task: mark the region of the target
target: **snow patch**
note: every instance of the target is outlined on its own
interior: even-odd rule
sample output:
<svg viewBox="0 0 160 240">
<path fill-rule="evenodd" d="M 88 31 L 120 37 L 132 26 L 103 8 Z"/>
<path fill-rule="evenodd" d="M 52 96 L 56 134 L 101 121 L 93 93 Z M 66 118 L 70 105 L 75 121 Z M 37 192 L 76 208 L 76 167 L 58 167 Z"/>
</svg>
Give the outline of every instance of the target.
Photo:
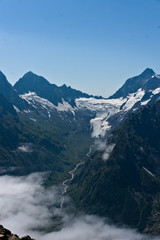
<svg viewBox="0 0 160 240">
<path fill-rule="evenodd" d="M 132 93 L 128 95 L 126 103 L 123 107 L 124 112 L 125 111 L 129 111 L 135 104 L 136 103 L 140 101 L 141 101 L 141 100 L 143 97 L 145 93 L 145 91 L 140 88 L 136 93 Z"/>
<path fill-rule="evenodd" d="M 67 102 L 63 100 L 65 99 L 62 99 L 62 103 L 58 103 L 58 106 L 54 108 L 58 109 L 56 110 L 59 111 L 67 111 L 65 112 L 71 111 L 74 116 L 75 114 L 75 112 L 74 112 L 76 108 L 74 108 Z"/>
<path fill-rule="evenodd" d="M 50 112 L 48 110 L 48 117 L 51 118 Z"/>
<path fill-rule="evenodd" d="M 155 177 L 155 176 L 152 172 L 147 169 L 148 168 L 143 167 L 144 170 L 152 176 Z"/>
<path fill-rule="evenodd" d="M 155 95 L 157 94 L 160 93 L 160 88 L 158 88 L 153 91 L 151 92 Z"/>
<path fill-rule="evenodd" d="M 29 119 L 35 122 L 38 121 L 36 119 L 32 118 Z"/>
<path fill-rule="evenodd" d="M 23 110 L 23 112 L 28 113 L 32 112 L 28 109 L 29 110 Z"/>
<path fill-rule="evenodd" d="M 51 102 L 44 98 L 39 97 L 35 92 L 28 92 L 30 93 L 26 93 L 22 95 L 19 96 L 24 99 L 31 105 L 35 108 L 36 108 L 35 104 L 39 103 L 43 108 L 47 108 L 45 107 L 52 109 L 56 108 L 55 107 L 54 104 L 51 103 Z"/>
<path fill-rule="evenodd" d="M 35 108 L 37 108 L 37 105 L 39 105 L 42 107 L 40 108 L 46 109 L 48 114 L 49 118 L 51 117 L 50 112 L 48 110 L 66 111 L 68 111 L 66 112 L 71 111 L 74 115 L 75 108 L 74 108 L 67 102 L 63 100 L 65 99 L 62 99 L 62 103 L 58 103 L 58 106 L 56 106 L 52 103 L 46 99 L 44 98 L 39 97 L 35 92 L 28 92 L 30 93 L 26 93 L 22 95 L 20 95 L 20 97 L 28 102 L 28 104 L 32 105 Z"/>
<path fill-rule="evenodd" d="M 20 112 L 20 111 L 14 104 L 13 106 L 17 113 Z"/>
<path fill-rule="evenodd" d="M 141 102 L 141 104 L 142 106 L 148 104 L 148 102 L 152 99 L 148 99 L 148 100 Z"/>
<path fill-rule="evenodd" d="M 160 75 L 159 74 L 155 74 L 155 77 L 159 79 L 160 79 Z"/>
</svg>

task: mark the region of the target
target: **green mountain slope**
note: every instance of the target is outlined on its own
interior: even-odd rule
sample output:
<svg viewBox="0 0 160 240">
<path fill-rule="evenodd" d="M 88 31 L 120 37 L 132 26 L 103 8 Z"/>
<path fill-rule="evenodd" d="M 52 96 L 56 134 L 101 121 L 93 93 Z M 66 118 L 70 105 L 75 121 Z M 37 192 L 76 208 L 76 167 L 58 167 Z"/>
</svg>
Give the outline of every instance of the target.
<svg viewBox="0 0 160 240">
<path fill-rule="evenodd" d="M 70 192 L 78 205 L 83 209 L 87 210 L 88 212 L 111 218 L 114 222 L 128 225 L 131 227 L 137 228 L 141 231 L 160 233 L 160 220 L 158 207 L 160 203 L 159 193 L 160 191 L 160 135 L 160 101 L 152 105 L 145 107 L 143 110 L 136 114 L 132 114 L 128 120 L 119 128 L 109 140 L 110 143 L 114 143 L 116 144 L 108 160 L 103 162 L 101 152 L 94 153 L 90 159 L 79 173 L 74 180 L 70 189 Z"/>
<path fill-rule="evenodd" d="M 0 158 L 0 174 L 4 174 L 8 173 L 16 175 L 22 175 L 37 171 L 46 171 L 50 173 L 48 181 L 52 184 L 61 182 L 69 170 L 70 170 L 83 158 L 87 152 L 91 142 L 89 125 L 88 120 L 84 118 L 78 121 L 71 122 L 61 118 L 60 116 L 55 117 L 54 123 L 52 122 L 41 121 L 35 122 L 32 120 L 26 118 L 20 114 L 18 115 L 11 104 L 0 94 L 0 148 L 1 153 Z"/>
</svg>

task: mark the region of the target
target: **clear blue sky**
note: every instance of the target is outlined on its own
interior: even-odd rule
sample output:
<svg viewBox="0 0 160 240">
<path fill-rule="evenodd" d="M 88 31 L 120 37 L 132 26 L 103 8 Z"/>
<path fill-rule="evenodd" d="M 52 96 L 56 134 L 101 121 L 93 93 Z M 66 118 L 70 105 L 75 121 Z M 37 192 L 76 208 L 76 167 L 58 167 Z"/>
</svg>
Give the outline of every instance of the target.
<svg viewBox="0 0 160 240">
<path fill-rule="evenodd" d="M 38 74 L 43 76 L 53 83 L 59 86 L 65 83 L 69 86 L 92 94 L 108 96 L 115 92 L 124 82 L 128 78 L 138 74 L 148 67 L 152 68 L 158 73 L 160 73 L 160 0 L 0 0 L 0 68 L 12 84 L 16 82 L 25 73 L 30 70 Z"/>
</svg>

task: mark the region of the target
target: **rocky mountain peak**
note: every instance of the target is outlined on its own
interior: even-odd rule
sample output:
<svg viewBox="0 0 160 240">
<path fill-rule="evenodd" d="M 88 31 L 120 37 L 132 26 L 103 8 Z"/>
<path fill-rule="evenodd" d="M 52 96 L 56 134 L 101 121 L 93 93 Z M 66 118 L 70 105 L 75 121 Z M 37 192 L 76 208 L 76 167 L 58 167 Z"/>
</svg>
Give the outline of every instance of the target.
<svg viewBox="0 0 160 240">
<path fill-rule="evenodd" d="M 34 81 L 39 81 L 48 82 L 45 78 L 36 74 L 31 71 L 30 71 L 26 73 L 25 73 L 23 77 L 20 79 L 26 80 L 26 78 L 29 82 L 29 80 Z"/>
<path fill-rule="evenodd" d="M 141 87 L 141 89 L 145 89 L 147 88 L 146 85 L 149 80 L 150 82 L 150 88 L 151 86 L 153 81 L 152 80 L 156 75 L 154 71 L 152 69 L 148 68 L 146 68 L 140 75 L 127 79 L 123 86 L 113 95 L 110 98 L 110 99 L 123 97 L 124 98 L 128 96 L 128 95 L 132 93 L 136 93 Z M 154 83 L 154 88 L 158 87 L 159 83 L 158 85 Z"/>
<path fill-rule="evenodd" d="M 30 71 L 25 74 L 24 75 L 23 77 L 18 80 L 14 86 L 14 88 L 19 92 L 17 93 L 21 94 L 25 93 L 29 91 L 36 92 L 36 89 L 42 88 L 42 89 L 47 86 L 49 86 L 49 83 L 44 77 L 36 75 L 36 74 Z"/>
<path fill-rule="evenodd" d="M 141 76 L 146 77 L 151 77 L 155 75 L 155 73 L 152 69 L 148 68 L 146 68 L 141 74 Z"/>
</svg>

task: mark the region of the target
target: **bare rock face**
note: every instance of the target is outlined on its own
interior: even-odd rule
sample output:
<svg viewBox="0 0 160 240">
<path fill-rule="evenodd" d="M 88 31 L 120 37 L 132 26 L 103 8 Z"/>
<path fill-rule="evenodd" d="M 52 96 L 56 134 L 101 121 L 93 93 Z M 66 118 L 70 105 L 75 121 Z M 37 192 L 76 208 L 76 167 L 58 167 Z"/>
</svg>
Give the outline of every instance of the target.
<svg viewBox="0 0 160 240">
<path fill-rule="evenodd" d="M 12 232 L 2 226 L 1 224 L 0 227 L 0 240 L 35 240 L 33 239 L 29 236 L 25 236 L 21 238 L 19 238 L 19 236 L 15 234 L 11 233 Z"/>
</svg>

